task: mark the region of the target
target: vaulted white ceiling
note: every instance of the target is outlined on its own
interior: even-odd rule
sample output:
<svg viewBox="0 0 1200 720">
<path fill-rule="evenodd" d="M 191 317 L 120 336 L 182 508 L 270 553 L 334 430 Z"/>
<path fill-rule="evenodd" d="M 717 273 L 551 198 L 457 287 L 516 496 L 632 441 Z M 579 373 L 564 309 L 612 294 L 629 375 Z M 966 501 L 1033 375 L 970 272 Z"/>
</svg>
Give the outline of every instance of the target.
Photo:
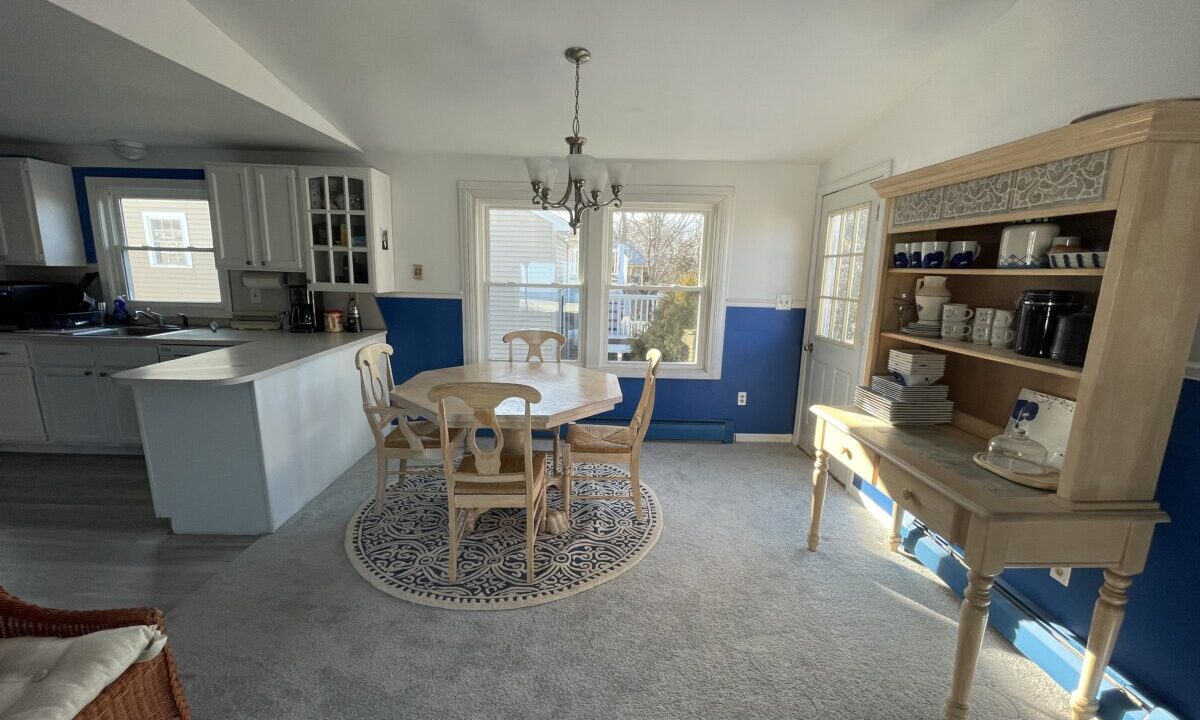
<svg viewBox="0 0 1200 720">
<path fill-rule="evenodd" d="M 331 126 L 350 143 L 367 150 L 518 155 L 563 153 L 571 121 L 573 68 L 560 54 L 569 44 L 589 47 L 594 59 L 583 67 L 581 120 L 588 151 L 601 157 L 784 161 L 821 161 L 847 143 L 954 57 L 953 52 L 1014 4 L 1015 0 L 618 0 L 588 3 L 567 0 L 187 0 Z M 246 123 L 239 143 L 236 128 L 223 142 L 261 146 L 273 130 L 280 148 L 302 146 L 305 123 L 290 122 L 286 116 Z M 211 92 L 200 95 L 230 118 L 241 119 L 262 101 L 213 98 Z M 160 128 L 177 144 L 206 144 L 215 133 L 183 125 Z M 135 105 L 152 101 L 132 81 L 106 84 L 107 92 L 128 94 Z M 60 108 L 82 131 L 103 119 Z M 0 133 L 7 134 L 22 121 L 20 110 L 14 120 L 4 115 Z M 107 4 L 106 12 L 119 12 L 122 4 Z M 30 40 L 21 49 L 37 54 Z M 11 0 L 25 5 L 45 0 Z"/>
</svg>

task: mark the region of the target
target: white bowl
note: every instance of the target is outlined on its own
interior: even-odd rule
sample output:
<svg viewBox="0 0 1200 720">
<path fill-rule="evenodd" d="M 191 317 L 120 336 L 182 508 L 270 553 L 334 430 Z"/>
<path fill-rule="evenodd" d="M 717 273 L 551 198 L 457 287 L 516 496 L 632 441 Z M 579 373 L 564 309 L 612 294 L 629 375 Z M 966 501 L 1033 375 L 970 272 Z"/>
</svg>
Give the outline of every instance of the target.
<svg viewBox="0 0 1200 720">
<path fill-rule="evenodd" d="M 910 387 L 917 386 L 927 386 L 936 383 L 942 376 L 942 374 L 930 374 L 908 373 L 892 370 L 891 375 L 896 379 L 899 384 Z"/>
</svg>

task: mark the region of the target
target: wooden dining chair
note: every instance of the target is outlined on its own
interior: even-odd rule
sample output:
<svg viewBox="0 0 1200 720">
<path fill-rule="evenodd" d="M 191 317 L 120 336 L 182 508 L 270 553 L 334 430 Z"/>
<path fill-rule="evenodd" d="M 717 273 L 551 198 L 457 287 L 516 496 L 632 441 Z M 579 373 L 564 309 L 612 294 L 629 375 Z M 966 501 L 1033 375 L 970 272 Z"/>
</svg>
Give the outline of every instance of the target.
<svg viewBox="0 0 1200 720">
<path fill-rule="evenodd" d="M 356 353 L 355 362 L 360 373 L 363 408 L 376 442 L 377 474 L 375 512 L 383 512 L 388 478 L 396 474 L 400 486 L 407 475 L 429 471 L 428 465 L 409 468 L 409 461 L 437 462 L 443 458 L 442 448 L 449 448 L 444 454 L 452 459 L 454 447 L 461 438 L 461 431 L 454 433 L 449 439 L 449 444 L 444 444 L 437 424 L 423 420 L 410 421 L 405 409 L 396 405 L 391 394 L 394 384 L 390 360 L 394 349 L 386 343 L 375 343 L 362 348 Z M 391 460 L 398 460 L 398 469 L 392 471 Z M 415 494 L 415 490 L 400 494 Z"/>
<path fill-rule="evenodd" d="M 562 350 L 566 342 L 566 338 L 563 334 L 553 331 L 537 329 L 523 329 L 509 332 L 502 337 L 502 342 L 508 346 L 510 362 L 514 361 L 514 340 L 520 340 L 526 343 L 527 349 L 526 362 L 539 361 L 545 362 L 542 353 L 542 348 L 546 342 L 551 341 L 555 342 L 554 359 L 555 363 L 561 363 Z M 553 446 L 553 461 L 552 466 L 556 475 L 559 471 L 561 454 L 561 426 L 555 426 L 548 429 L 552 432 Z"/>
<path fill-rule="evenodd" d="M 562 334 L 554 331 L 535 329 L 524 329 L 508 332 L 502 338 L 502 342 L 508 346 L 510 362 L 514 360 L 514 340 L 521 340 L 527 345 L 526 363 L 535 360 L 544 361 L 542 350 L 545 343 L 553 340 L 555 344 L 554 358 L 555 362 L 561 362 L 561 352 L 566 342 L 566 337 Z"/>
<path fill-rule="evenodd" d="M 530 405 L 541 400 L 541 393 L 533 387 L 514 383 L 463 382 L 438 385 L 429 391 L 429 399 L 438 403 L 440 431 L 443 444 L 450 442 L 449 412 L 446 400 L 456 400 L 466 405 L 473 415 L 472 425 L 466 431 L 467 452 L 456 469 L 449 454 L 443 458 L 447 487 L 449 546 L 449 581 L 457 582 L 458 543 L 478 514 L 486 509 L 524 507 L 526 511 L 526 580 L 532 584 L 534 580 L 535 545 L 537 533 L 544 530 L 547 513 L 546 484 L 546 452 L 533 452 Z M 511 397 L 524 401 L 523 450 L 521 454 L 503 454 L 505 440 L 496 416 L 496 408 Z M 493 449 L 485 452 L 477 443 L 480 429 L 490 430 L 496 439 Z"/>
<path fill-rule="evenodd" d="M 642 501 L 640 489 L 640 450 L 651 421 L 655 397 L 657 373 L 661 362 L 661 353 L 657 348 L 646 352 L 647 367 L 643 389 L 637 408 L 628 426 L 619 426 L 571 423 L 568 427 L 567 438 L 564 448 L 563 508 L 569 517 L 572 499 L 594 500 L 633 499 L 637 522 L 642 521 Z M 629 467 L 630 495 L 600 495 L 572 496 L 572 485 L 575 462 L 600 462 L 625 464 Z"/>
</svg>

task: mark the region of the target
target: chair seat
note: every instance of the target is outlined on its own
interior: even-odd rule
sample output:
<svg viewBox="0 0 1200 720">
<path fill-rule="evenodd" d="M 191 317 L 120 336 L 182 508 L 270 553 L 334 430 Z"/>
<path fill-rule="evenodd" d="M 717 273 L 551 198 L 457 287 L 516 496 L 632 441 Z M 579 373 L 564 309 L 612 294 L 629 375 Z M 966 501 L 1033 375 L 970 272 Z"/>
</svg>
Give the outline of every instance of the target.
<svg viewBox="0 0 1200 720">
<path fill-rule="evenodd" d="M 568 427 L 567 442 L 571 446 L 572 452 L 591 453 L 631 453 L 634 437 L 631 428 L 623 426 L 573 424 Z"/>
<path fill-rule="evenodd" d="M 441 444 L 439 425 L 433 422 L 423 420 L 410 422 L 407 424 L 421 440 L 423 445 L 427 448 L 439 448 Z M 410 448 L 409 441 L 400 427 L 396 427 L 386 436 L 384 445 L 388 448 L 399 449 L 405 449 Z"/>
<path fill-rule="evenodd" d="M 455 494 L 525 494 L 525 483 L 523 479 L 501 482 L 473 482 L 468 476 L 479 474 L 475 456 L 469 454 L 464 456 L 455 474 Z M 501 455 L 499 475 L 524 474 L 524 455 Z M 546 470 L 547 452 L 533 452 L 534 484 L 544 481 Z"/>
</svg>

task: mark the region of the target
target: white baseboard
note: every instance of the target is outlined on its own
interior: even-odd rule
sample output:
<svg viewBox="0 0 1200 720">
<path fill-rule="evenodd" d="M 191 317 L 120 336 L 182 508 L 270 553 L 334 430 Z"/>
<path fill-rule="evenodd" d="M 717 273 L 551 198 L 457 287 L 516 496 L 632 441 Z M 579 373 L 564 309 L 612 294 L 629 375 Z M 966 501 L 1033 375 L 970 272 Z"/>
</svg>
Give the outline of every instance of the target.
<svg viewBox="0 0 1200 720">
<path fill-rule="evenodd" d="M 774 443 L 781 443 L 790 444 L 792 441 L 792 434 L 786 434 L 745 433 L 735 433 L 734 438 L 735 442 Z"/>
</svg>

